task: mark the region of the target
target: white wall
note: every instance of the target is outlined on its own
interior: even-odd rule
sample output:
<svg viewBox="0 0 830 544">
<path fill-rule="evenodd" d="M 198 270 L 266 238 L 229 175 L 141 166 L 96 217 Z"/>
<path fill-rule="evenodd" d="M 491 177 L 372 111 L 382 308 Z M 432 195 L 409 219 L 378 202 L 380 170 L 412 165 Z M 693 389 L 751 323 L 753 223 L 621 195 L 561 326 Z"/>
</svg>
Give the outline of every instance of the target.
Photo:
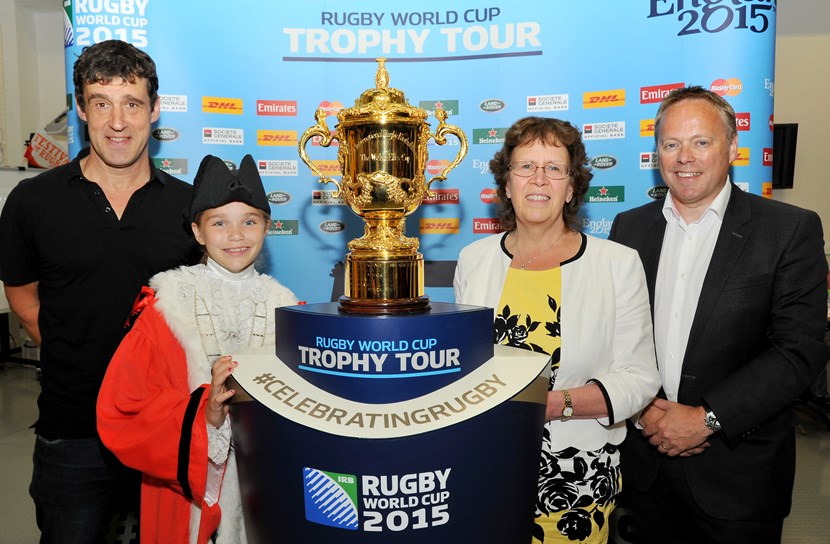
<svg viewBox="0 0 830 544">
<path fill-rule="evenodd" d="M 777 39 L 776 56 L 775 121 L 779 123 L 798 123 L 795 175 L 793 189 L 775 189 L 772 198 L 816 211 L 821 217 L 825 235 L 825 253 L 830 252 L 830 172 L 827 166 L 830 155 L 830 96 L 827 91 L 830 87 L 830 71 L 828 67 L 830 56 L 830 27 L 824 35 L 788 35 L 780 33 Z"/>
</svg>

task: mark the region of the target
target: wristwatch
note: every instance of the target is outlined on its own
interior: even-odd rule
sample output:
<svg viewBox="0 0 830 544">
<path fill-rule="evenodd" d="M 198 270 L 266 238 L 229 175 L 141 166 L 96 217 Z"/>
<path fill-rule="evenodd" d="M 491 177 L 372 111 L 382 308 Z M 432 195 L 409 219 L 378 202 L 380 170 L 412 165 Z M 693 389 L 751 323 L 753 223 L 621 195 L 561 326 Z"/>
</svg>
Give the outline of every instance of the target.
<svg viewBox="0 0 830 544">
<path fill-rule="evenodd" d="M 705 412 L 704 422 L 707 428 L 714 432 L 718 432 L 721 431 L 721 425 L 718 420 L 717 417 L 711 409 L 710 409 Z"/>
<path fill-rule="evenodd" d="M 564 388 L 563 392 L 564 400 L 564 407 L 560 421 L 567 421 L 573 416 L 574 412 L 571 396 L 568 390 Z"/>
</svg>

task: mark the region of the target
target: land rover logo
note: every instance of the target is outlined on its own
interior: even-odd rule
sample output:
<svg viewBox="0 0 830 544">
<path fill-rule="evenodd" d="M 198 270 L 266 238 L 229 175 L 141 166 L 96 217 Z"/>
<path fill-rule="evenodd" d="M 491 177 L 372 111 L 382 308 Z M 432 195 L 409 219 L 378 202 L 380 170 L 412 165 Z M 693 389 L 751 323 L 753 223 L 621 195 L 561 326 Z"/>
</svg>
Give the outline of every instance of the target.
<svg viewBox="0 0 830 544">
<path fill-rule="evenodd" d="M 656 200 L 664 198 L 668 191 L 668 187 L 664 186 L 655 186 L 650 188 L 647 193 L 649 197 Z"/>
<path fill-rule="evenodd" d="M 617 160 L 615 157 L 608 155 L 601 155 L 596 157 L 591 160 L 591 165 L 595 168 L 603 170 L 612 168 L 617 165 Z"/>
<path fill-rule="evenodd" d="M 161 127 L 153 130 L 152 133 L 152 137 L 160 141 L 173 141 L 178 139 L 180 135 L 178 131 L 172 128 L 165 128 Z"/>
<path fill-rule="evenodd" d="M 497 112 L 503 110 L 506 106 L 505 102 L 499 99 L 488 99 L 480 102 L 480 110 L 487 112 Z"/>
<path fill-rule="evenodd" d="M 337 233 L 342 232 L 345 228 L 345 224 L 342 222 L 334 220 L 328 220 L 320 223 L 319 227 L 322 232 L 329 233 Z"/>
<path fill-rule="evenodd" d="M 282 204 L 286 203 L 291 200 L 291 194 L 281 191 L 275 191 L 267 194 L 267 198 L 269 203 L 276 204 Z"/>
</svg>

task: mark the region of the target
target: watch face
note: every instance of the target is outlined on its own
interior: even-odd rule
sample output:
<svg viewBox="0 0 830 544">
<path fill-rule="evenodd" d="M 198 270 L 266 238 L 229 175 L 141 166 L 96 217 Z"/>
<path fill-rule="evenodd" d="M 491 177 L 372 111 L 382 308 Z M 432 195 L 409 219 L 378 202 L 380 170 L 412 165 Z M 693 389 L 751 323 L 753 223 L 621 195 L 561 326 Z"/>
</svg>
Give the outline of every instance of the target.
<svg viewBox="0 0 830 544">
<path fill-rule="evenodd" d="M 562 416 L 568 418 L 572 416 L 574 411 L 572 407 L 565 407 Z"/>
</svg>

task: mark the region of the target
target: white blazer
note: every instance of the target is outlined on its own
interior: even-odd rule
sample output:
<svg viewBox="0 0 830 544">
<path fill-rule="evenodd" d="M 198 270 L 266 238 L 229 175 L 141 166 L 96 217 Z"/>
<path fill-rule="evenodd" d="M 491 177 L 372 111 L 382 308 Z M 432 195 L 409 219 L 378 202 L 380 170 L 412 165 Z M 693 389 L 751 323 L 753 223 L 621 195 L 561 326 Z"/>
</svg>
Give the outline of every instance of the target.
<svg viewBox="0 0 830 544">
<path fill-rule="evenodd" d="M 607 443 L 621 444 L 626 434 L 625 420 L 641 411 L 656 394 L 660 386 L 660 378 L 656 362 L 650 309 L 645 275 L 637 251 L 614 242 L 582 234 L 582 244 L 577 256 L 561 265 L 562 282 L 561 299 L 561 361 L 555 385 L 556 389 L 574 388 L 592 381 L 598 384 L 605 395 L 609 414 L 605 419 L 572 419 L 564 423 L 556 419 L 548 423 L 553 450 L 558 451 L 572 446 L 584 451 L 596 450 Z M 496 234 L 477 241 L 463 248 L 460 254 L 454 278 L 455 299 L 457 303 L 497 308 L 512 257 L 502 245 L 507 234 Z"/>
</svg>

